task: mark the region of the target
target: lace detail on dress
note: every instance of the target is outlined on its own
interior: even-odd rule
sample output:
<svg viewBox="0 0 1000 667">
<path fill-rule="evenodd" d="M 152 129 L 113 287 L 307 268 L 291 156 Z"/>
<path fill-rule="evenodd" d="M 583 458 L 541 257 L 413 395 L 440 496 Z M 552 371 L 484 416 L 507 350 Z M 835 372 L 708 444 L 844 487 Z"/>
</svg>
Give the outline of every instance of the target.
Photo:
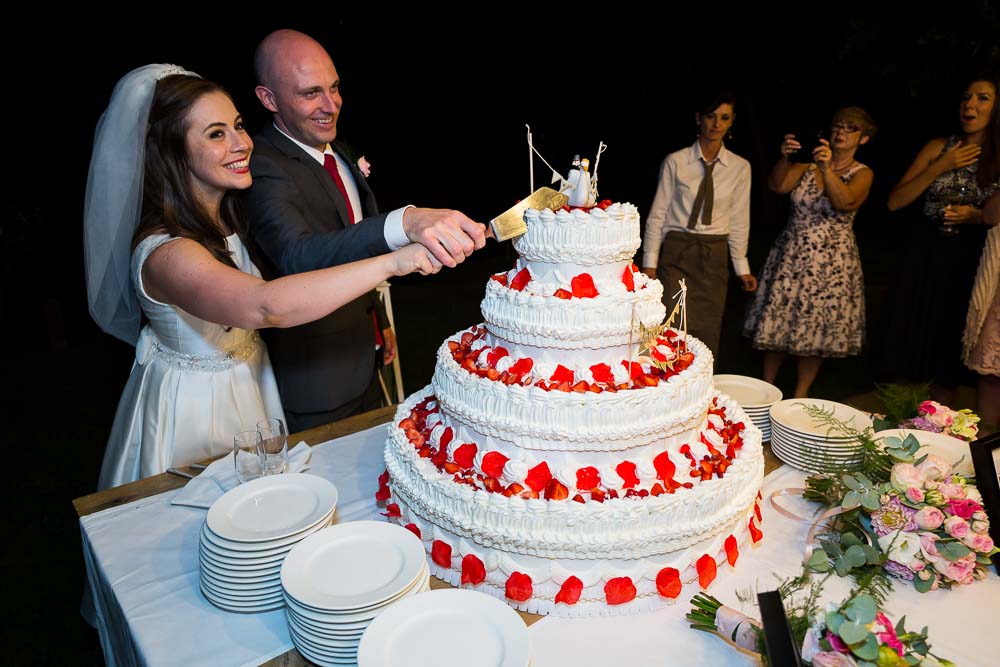
<svg viewBox="0 0 1000 667">
<path fill-rule="evenodd" d="M 149 326 L 143 328 L 137 346 L 136 360 L 142 365 L 154 358 L 160 362 L 182 370 L 213 372 L 228 370 L 248 360 L 256 354 L 261 345 L 261 340 L 257 331 L 252 331 L 235 347 L 227 351 L 221 351 L 215 354 L 195 355 L 182 353 L 168 347 L 161 342 Z"/>
<path fill-rule="evenodd" d="M 964 187 L 967 194 L 968 203 L 980 209 L 986 199 L 997 190 L 1000 183 L 993 183 L 984 190 L 979 187 L 976 178 L 978 170 L 978 161 L 965 167 L 944 173 L 934 180 L 925 192 L 923 211 L 925 216 L 934 220 L 943 220 L 943 210 Z M 958 136 L 952 135 L 948 140 L 943 148 L 942 153 L 954 147 L 959 140 Z"/>
</svg>

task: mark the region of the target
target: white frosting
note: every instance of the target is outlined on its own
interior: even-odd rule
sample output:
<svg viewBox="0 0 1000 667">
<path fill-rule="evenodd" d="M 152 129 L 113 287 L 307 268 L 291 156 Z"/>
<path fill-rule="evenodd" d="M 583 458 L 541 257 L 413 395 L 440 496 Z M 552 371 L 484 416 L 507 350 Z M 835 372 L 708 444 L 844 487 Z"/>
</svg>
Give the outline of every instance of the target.
<svg viewBox="0 0 1000 667">
<path fill-rule="evenodd" d="M 519 255 L 529 262 L 536 261 L 581 265 L 586 266 L 631 260 L 640 244 L 639 227 L 639 215 L 635 206 L 626 203 L 613 205 L 605 211 L 596 208 L 589 211 L 575 210 L 571 212 L 529 209 L 525 213 L 526 233 L 514 239 L 513 244 Z"/>
</svg>

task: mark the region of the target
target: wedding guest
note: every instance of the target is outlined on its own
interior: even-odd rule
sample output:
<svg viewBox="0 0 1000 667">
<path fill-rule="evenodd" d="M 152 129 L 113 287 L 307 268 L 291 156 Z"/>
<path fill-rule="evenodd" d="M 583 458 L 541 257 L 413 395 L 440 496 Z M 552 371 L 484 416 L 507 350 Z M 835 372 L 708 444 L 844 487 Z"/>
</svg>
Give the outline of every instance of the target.
<svg viewBox="0 0 1000 667">
<path fill-rule="evenodd" d="M 646 222 L 643 244 L 643 270 L 648 276 L 659 279 L 664 284 L 664 300 L 669 312 L 680 278 L 687 284 L 687 313 L 688 331 L 705 343 L 717 358 L 729 275 L 726 257 L 731 261 L 745 291 L 753 292 L 757 285 L 746 258 L 749 229 L 749 197 L 751 176 L 749 163 L 726 148 L 723 140 L 729 134 L 735 119 L 735 99 L 731 94 L 723 93 L 713 98 L 693 115 L 699 134 L 693 145 L 669 154 L 662 163 L 657 191 Z"/>
<path fill-rule="evenodd" d="M 867 198 L 873 178 L 872 170 L 855 159 L 856 150 L 876 134 L 876 124 L 869 114 L 859 107 L 847 107 L 833 114 L 829 140 L 822 139 L 812 155 L 813 163 L 791 163 L 789 156 L 802 148 L 794 134 L 786 134 L 781 144 L 781 158 L 769 176 L 769 189 L 780 194 L 792 193 L 789 221 L 777 238 L 762 271 L 760 285 L 744 326 L 744 335 L 751 337 L 754 348 L 764 350 L 763 379 L 772 384 L 788 354 L 797 359 L 797 380 L 794 397 L 807 397 L 825 358 L 859 355 L 864 338 L 865 317 L 864 286 L 858 249 L 852 227 L 857 210 Z"/>
<path fill-rule="evenodd" d="M 88 181 L 85 214 L 85 253 L 91 313 L 103 330 L 136 346 L 136 359 L 120 401 L 104 457 L 99 488 L 115 486 L 231 450 L 233 435 L 265 417 L 283 416 L 268 357 L 254 329 L 295 326 L 320 318 L 363 294 L 389 276 L 436 272 L 442 265 L 421 245 L 409 245 L 393 253 L 328 269 L 269 281 L 262 280 L 242 244 L 243 225 L 232 191 L 249 188 L 252 143 L 230 97 L 221 87 L 172 65 L 149 65 L 132 71 L 120 80 L 98 125 Z"/>
<path fill-rule="evenodd" d="M 960 132 L 930 141 L 923 147 L 887 199 L 890 211 L 903 209 L 922 197 L 922 219 L 907 226 L 905 243 L 902 249 L 886 354 L 888 363 L 897 374 L 921 381 L 933 380 L 932 398 L 946 404 L 952 404 L 956 387 L 969 377 L 959 360 L 963 321 L 986 234 L 981 208 L 986 199 L 1000 187 L 1000 151 L 996 141 L 998 80 L 996 74 L 974 78 L 964 90 L 959 107 Z"/>
<path fill-rule="evenodd" d="M 970 301 L 963 340 L 963 363 L 978 374 L 977 393 L 977 411 L 985 428 L 995 431 L 1000 429 L 1000 191 L 992 195 L 982 209 L 982 222 L 990 227 L 976 276 Z"/>
<path fill-rule="evenodd" d="M 367 164 L 338 139 L 337 125 L 342 106 L 339 74 L 326 50 L 311 37 L 292 30 L 279 30 L 267 36 L 255 50 L 256 96 L 273 115 L 273 123 L 254 137 L 258 152 L 251 168 L 255 183 L 242 197 L 248 214 L 251 249 L 265 277 L 284 276 L 380 254 L 413 241 L 424 245 L 443 265 L 454 266 L 485 244 L 484 227 L 458 211 L 408 207 L 381 214 L 366 179 Z M 361 296 L 329 316 L 307 325 L 266 333 L 266 339 L 291 431 L 308 428 L 379 407 L 382 399 L 377 368 L 395 355 L 395 338 L 375 292 Z M 375 353 L 380 333 L 384 339 L 385 357 Z"/>
</svg>

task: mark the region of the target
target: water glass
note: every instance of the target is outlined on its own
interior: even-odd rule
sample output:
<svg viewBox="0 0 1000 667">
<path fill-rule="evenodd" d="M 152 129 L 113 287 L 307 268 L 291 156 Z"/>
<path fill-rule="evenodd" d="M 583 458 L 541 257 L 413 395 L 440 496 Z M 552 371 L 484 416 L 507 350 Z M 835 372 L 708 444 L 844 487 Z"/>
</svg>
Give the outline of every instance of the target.
<svg viewBox="0 0 1000 667">
<path fill-rule="evenodd" d="M 234 461 L 236 474 L 241 484 L 265 475 L 262 442 L 262 436 L 258 430 L 238 432 L 234 437 Z"/>
<path fill-rule="evenodd" d="M 262 457 L 265 475 L 281 474 L 285 471 L 288 460 L 287 435 L 285 424 L 281 419 L 269 418 L 257 422 L 257 428 L 262 440 Z"/>
</svg>

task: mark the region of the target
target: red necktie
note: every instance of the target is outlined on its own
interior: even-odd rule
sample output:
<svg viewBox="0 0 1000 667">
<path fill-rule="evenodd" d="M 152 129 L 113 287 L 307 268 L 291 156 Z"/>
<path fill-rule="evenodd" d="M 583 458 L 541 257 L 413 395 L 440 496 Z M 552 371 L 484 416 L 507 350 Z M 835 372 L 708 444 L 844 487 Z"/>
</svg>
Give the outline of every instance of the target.
<svg viewBox="0 0 1000 667">
<path fill-rule="evenodd" d="M 343 180 L 340 174 L 335 157 L 328 153 L 324 153 L 324 167 L 330 175 L 344 199 L 350 219 L 349 224 L 355 224 L 354 211 Z M 385 345 L 375 312 L 373 310 L 372 314 L 375 332 L 376 346 L 380 346 Z"/>
<path fill-rule="evenodd" d="M 339 172 L 336 159 L 333 155 L 326 153 L 324 156 L 324 167 L 331 177 L 344 199 L 349 216 L 349 224 L 355 224 L 354 211 L 343 180 Z"/>
</svg>

